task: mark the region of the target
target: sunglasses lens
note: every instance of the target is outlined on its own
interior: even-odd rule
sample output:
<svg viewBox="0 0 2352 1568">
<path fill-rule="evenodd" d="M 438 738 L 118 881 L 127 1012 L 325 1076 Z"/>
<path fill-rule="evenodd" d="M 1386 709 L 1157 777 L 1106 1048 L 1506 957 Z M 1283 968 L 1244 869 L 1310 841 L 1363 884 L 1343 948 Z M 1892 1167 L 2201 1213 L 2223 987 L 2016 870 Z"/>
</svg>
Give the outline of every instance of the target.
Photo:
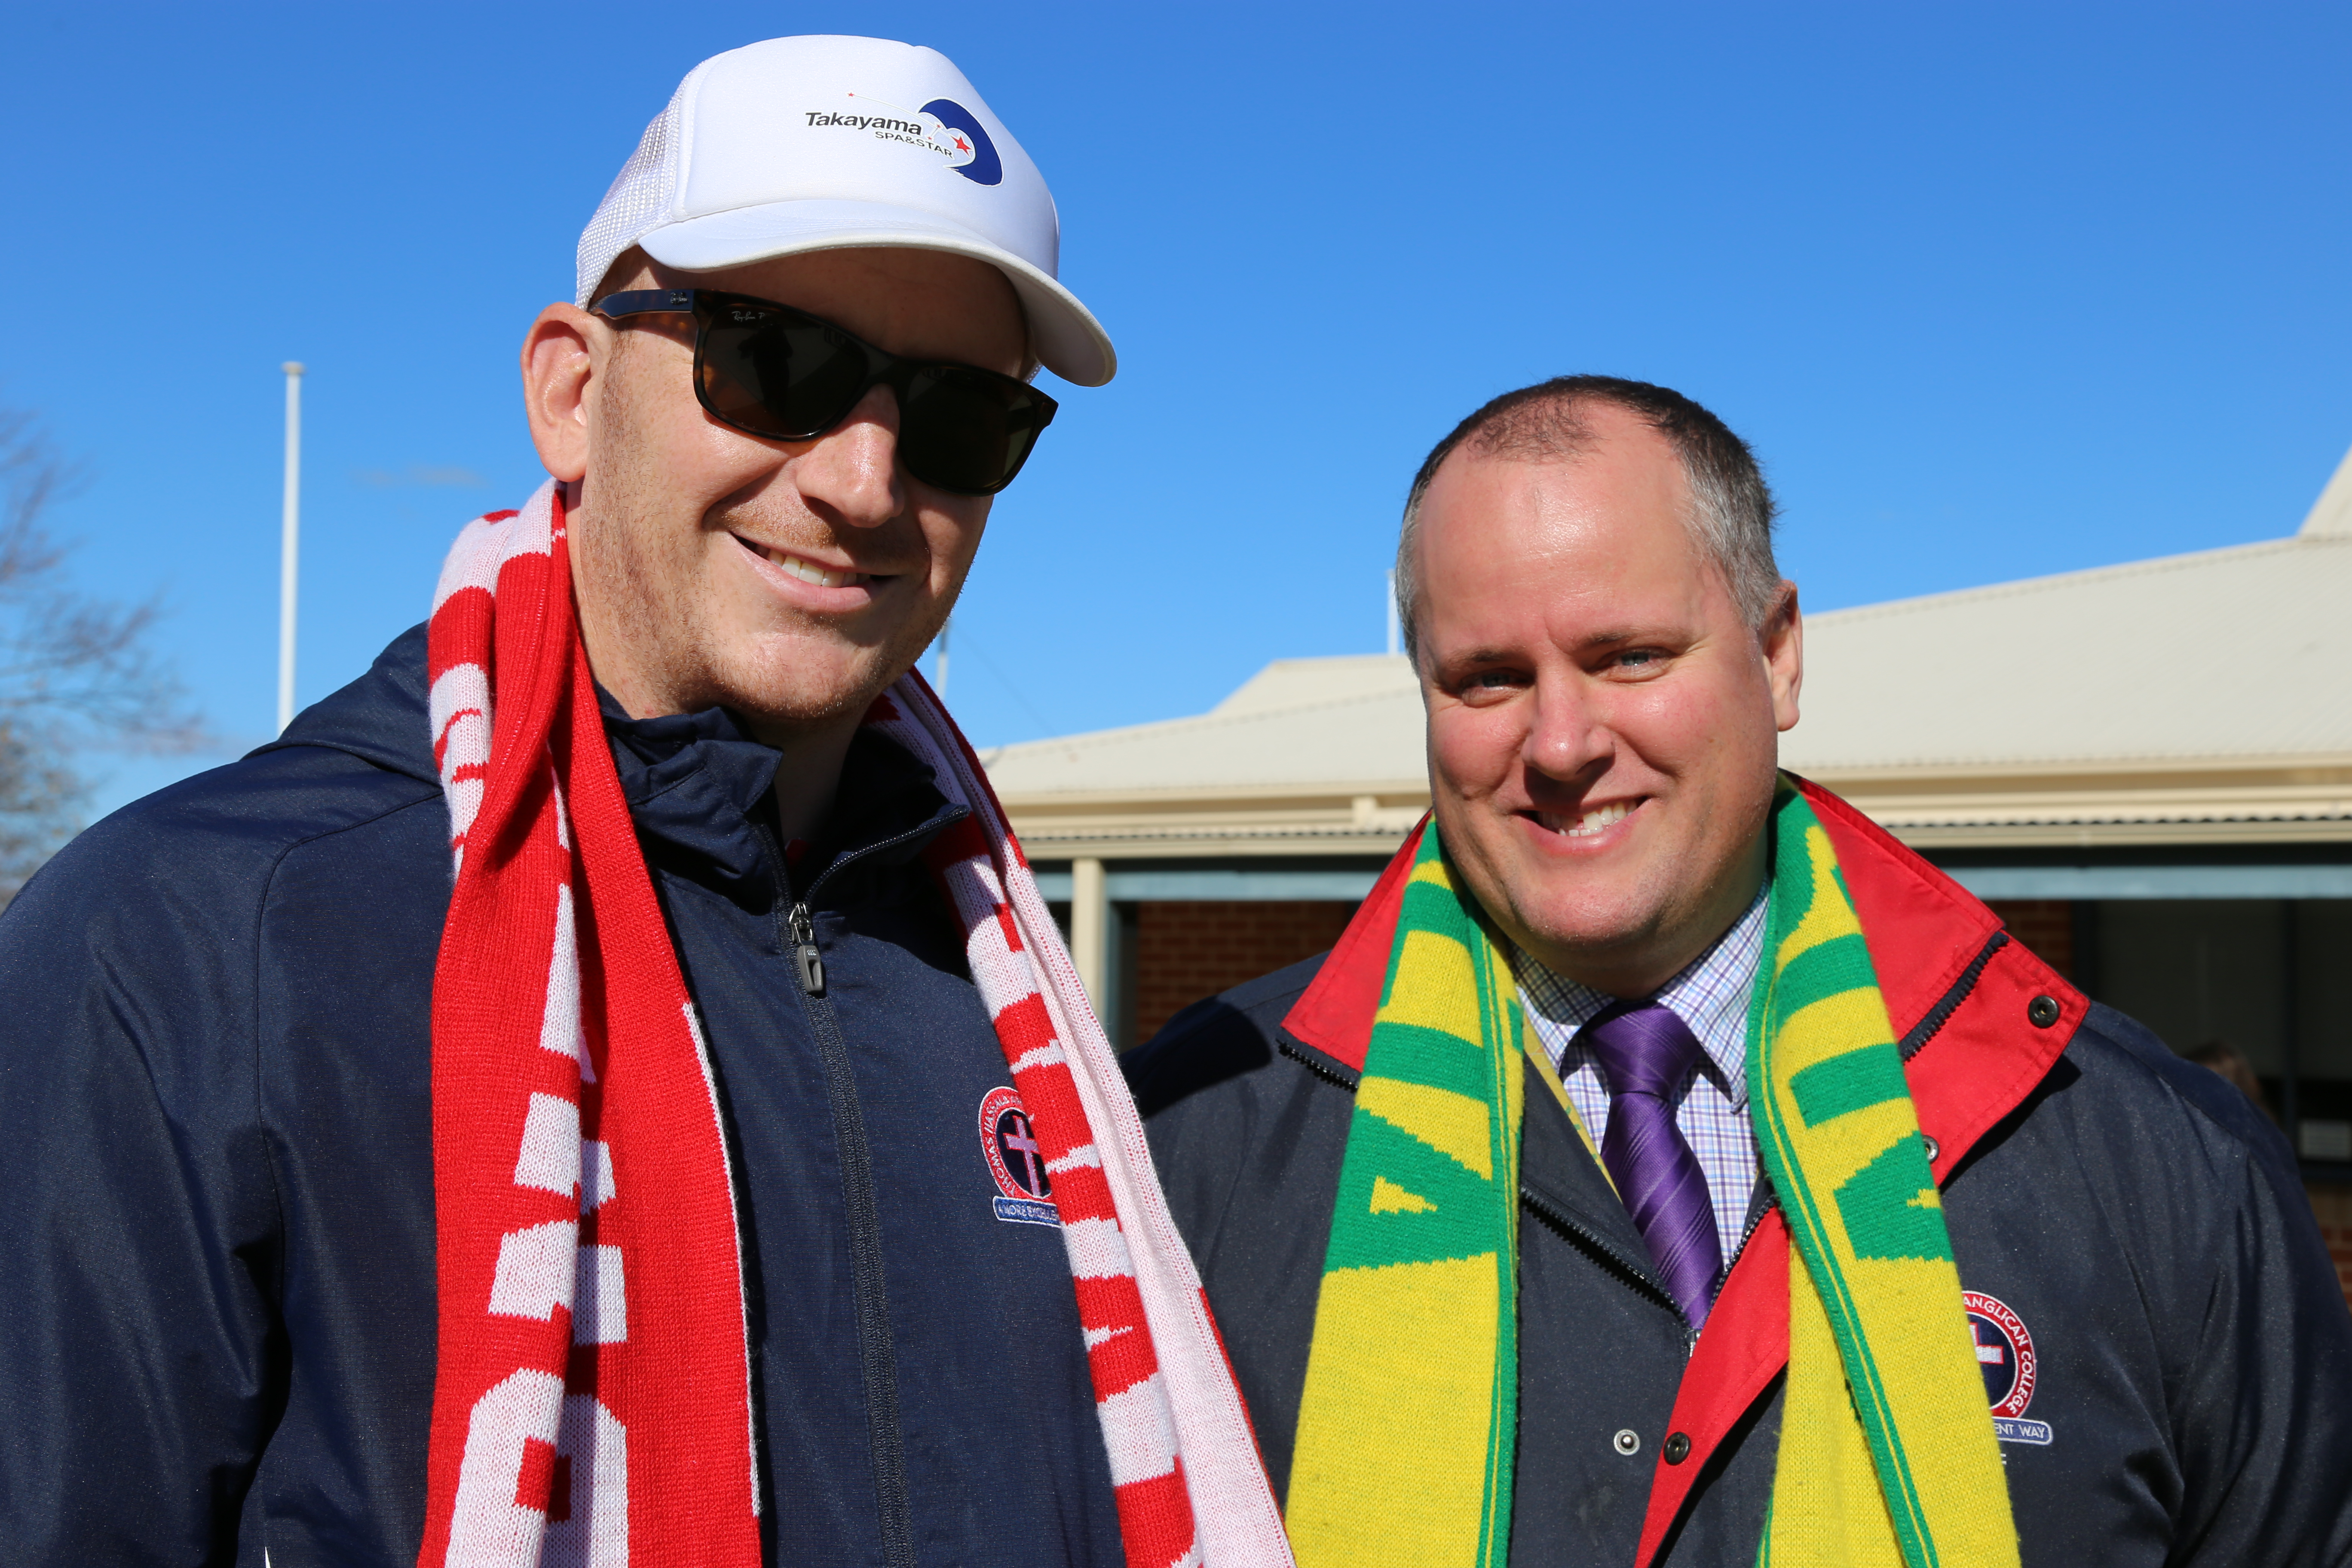
<svg viewBox="0 0 2352 1568">
<path fill-rule="evenodd" d="M 851 411 L 881 365 L 864 343 L 824 321 L 763 302 L 725 298 L 706 304 L 697 360 L 699 398 L 712 415 L 740 430 L 774 439 L 810 440 L 834 428 Z M 1013 481 L 1055 409 L 1052 398 L 1011 377 L 954 364 L 906 365 L 903 362 L 887 378 L 900 396 L 900 455 L 913 476 L 939 489 L 967 494 L 993 494 Z"/>
<path fill-rule="evenodd" d="M 1011 378 L 950 365 L 929 365 L 916 372 L 906 384 L 901 401 L 901 452 L 910 472 L 928 484 L 954 492 L 988 495 L 1004 489 L 1018 473 L 1052 414 L 1053 405 L 1044 395 Z"/>
<path fill-rule="evenodd" d="M 805 440 L 829 428 L 847 413 L 862 391 L 867 372 L 867 358 L 862 344 L 821 322 L 725 303 L 704 331 L 698 365 L 703 400 L 715 416 L 742 429 L 772 437 Z"/>
</svg>

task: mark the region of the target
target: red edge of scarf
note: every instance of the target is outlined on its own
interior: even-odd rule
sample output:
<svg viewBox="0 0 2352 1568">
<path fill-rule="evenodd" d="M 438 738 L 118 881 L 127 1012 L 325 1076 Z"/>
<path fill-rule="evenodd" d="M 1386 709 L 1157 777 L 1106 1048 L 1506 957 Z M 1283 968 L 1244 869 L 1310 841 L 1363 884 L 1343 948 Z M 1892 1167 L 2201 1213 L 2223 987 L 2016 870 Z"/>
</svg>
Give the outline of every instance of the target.
<svg viewBox="0 0 2352 1568">
<path fill-rule="evenodd" d="M 530 1563 L 568 1533 L 563 1553 L 586 1562 L 680 1563 L 751 1568 L 759 1563 L 740 1274 L 730 1184 L 711 1091 L 683 984 L 627 816 L 573 615 L 562 501 L 552 495 L 550 548 L 508 554 L 490 590 L 462 586 L 436 610 L 427 637 L 430 679 L 473 661 L 499 680 L 481 809 L 469 828 L 436 969 L 432 1068 L 439 1332 L 421 1565 L 460 1560 Z M 564 1104 L 578 1108 L 578 1133 L 611 1151 L 611 1197 L 583 1215 L 582 1196 L 522 1182 L 527 1141 Z M 530 1280 L 535 1237 L 560 1252 L 564 1224 L 575 1225 L 578 1247 L 618 1247 L 619 1272 L 575 1315 L 569 1282 L 542 1281 L 540 1312 L 490 1310 L 493 1294 Z M 541 1045 L 560 970 L 559 919 L 568 886 L 577 930 L 579 1024 L 595 1081 L 584 1081 L 579 1058 Z M 573 1344 L 577 1315 L 602 1320 L 598 1343 Z"/>
</svg>

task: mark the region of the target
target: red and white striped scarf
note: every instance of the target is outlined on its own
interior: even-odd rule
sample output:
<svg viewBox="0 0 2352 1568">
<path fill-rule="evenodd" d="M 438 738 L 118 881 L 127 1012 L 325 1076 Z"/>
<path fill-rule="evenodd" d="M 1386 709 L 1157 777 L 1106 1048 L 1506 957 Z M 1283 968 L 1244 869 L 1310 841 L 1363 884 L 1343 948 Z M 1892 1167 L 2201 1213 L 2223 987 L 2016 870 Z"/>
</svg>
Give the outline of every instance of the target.
<svg viewBox="0 0 2352 1568">
<path fill-rule="evenodd" d="M 450 814 L 456 882 L 434 984 L 433 1090 L 439 1335 L 423 1568 L 677 1564 L 755 1568 L 759 1555 L 743 1284 L 731 1180 L 707 1051 L 622 795 L 572 607 L 562 500 L 551 482 L 520 512 L 495 512 L 467 525 L 445 563 L 428 635 L 431 731 Z M 966 927 L 969 963 L 1051 1173 L 1131 1568 L 1286 1566 L 1292 1561 L 1239 1395 L 1193 1268 L 1158 1187 L 1138 1115 L 1047 908 L 975 757 L 927 686 L 909 673 L 876 703 L 866 721 L 932 769 L 940 792 L 972 813 L 935 841 L 926 858 Z"/>
</svg>

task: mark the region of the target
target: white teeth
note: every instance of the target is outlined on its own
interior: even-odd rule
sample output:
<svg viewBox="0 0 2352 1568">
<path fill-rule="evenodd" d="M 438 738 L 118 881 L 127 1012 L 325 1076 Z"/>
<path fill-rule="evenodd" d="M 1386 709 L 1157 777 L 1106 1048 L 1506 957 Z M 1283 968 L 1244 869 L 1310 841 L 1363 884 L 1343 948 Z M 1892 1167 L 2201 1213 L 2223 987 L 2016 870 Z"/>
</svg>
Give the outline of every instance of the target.
<svg viewBox="0 0 2352 1568">
<path fill-rule="evenodd" d="M 1539 820 L 1545 827 L 1571 838 L 1596 836 L 1626 817 L 1637 803 L 1617 802 L 1592 810 L 1572 818 L 1551 813 L 1539 813 Z"/>
<path fill-rule="evenodd" d="M 783 555 L 780 557 L 773 557 L 786 573 L 803 581 L 826 587 L 843 586 L 850 574 L 825 570 L 794 556 Z"/>
<path fill-rule="evenodd" d="M 789 574 L 813 584 L 827 587 L 838 587 L 866 581 L 866 574 L 824 568 L 814 563 L 771 547 L 761 552 Z"/>
</svg>

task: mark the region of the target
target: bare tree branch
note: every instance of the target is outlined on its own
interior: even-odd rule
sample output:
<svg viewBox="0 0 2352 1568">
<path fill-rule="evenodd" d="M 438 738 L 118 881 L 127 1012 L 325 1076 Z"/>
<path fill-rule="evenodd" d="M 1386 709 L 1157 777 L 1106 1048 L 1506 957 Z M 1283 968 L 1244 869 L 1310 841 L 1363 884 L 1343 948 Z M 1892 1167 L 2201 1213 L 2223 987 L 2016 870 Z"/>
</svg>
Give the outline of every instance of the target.
<svg viewBox="0 0 2352 1568">
<path fill-rule="evenodd" d="M 69 552 L 47 529 L 47 513 L 87 479 L 82 469 L 62 458 L 27 411 L 0 409 L 0 904 L 77 828 L 89 787 L 73 760 L 87 749 L 177 752 L 202 745 L 206 738 L 178 679 L 147 646 L 148 635 L 162 612 L 159 599 L 127 605 L 85 594 L 72 584 L 64 569 Z"/>
</svg>

